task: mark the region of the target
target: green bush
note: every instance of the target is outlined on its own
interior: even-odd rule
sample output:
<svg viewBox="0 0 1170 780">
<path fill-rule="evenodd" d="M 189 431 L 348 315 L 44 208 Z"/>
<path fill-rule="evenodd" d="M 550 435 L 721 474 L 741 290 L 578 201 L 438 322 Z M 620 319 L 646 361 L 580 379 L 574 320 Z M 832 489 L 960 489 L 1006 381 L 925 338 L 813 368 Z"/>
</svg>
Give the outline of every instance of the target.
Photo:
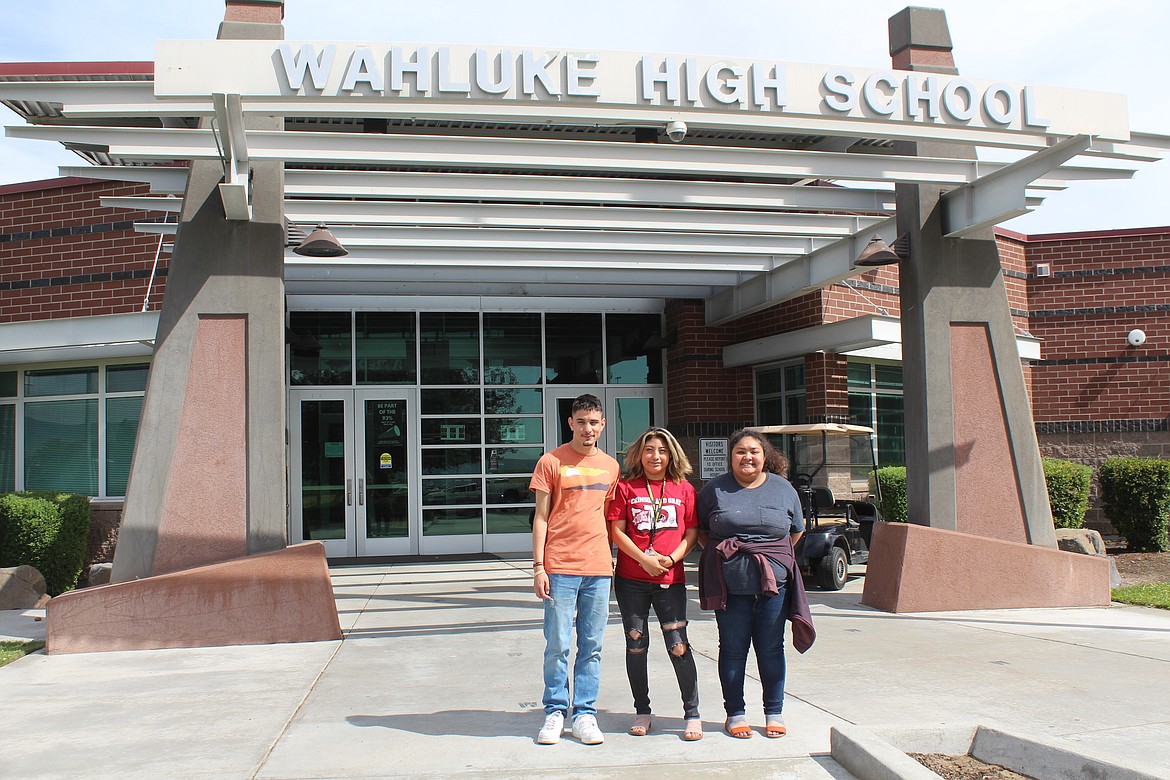
<svg viewBox="0 0 1170 780">
<path fill-rule="evenodd" d="M 1043 464 L 1048 496 L 1055 528 L 1063 528 L 1078 529 L 1083 527 L 1088 504 L 1092 472 L 1089 466 L 1061 459 L 1043 458 Z"/>
<path fill-rule="evenodd" d="M 907 522 L 908 516 L 906 482 L 906 466 L 888 466 L 877 469 L 876 475 L 880 488 L 881 499 L 879 508 L 882 515 L 882 519 L 889 522 Z"/>
<path fill-rule="evenodd" d="M 90 505 L 87 497 L 73 494 L 48 494 L 15 493 L 0 495 L 0 567 L 27 565 L 35 567 L 45 577 L 47 593 L 54 596 L 75 588 L 84 563 L 90 523 Z"/>
<path fill-rule="evenodd" d="M 1170 525 L 1170 460 L 1138 458 L 1113 458 L 1105 461 L 1099 468 L 1099 476 L 1105 513 L 1122 535 L 1126 537 L 1129 549 L 1133 551 L 1168 551 L 1170 547 L 1167 532 Z"/>
</svg>

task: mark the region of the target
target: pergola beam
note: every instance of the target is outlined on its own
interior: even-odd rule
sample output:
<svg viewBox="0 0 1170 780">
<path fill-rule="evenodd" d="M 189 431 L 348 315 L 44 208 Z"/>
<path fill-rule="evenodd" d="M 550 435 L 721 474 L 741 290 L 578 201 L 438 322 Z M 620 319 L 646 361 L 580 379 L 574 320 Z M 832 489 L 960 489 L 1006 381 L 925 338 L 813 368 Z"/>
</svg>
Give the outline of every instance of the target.
<svg viewBox="0 0 1170 780">
<path fill-rule="evenodd" d="M 225 167 L 225 181 L 218 186 L 227 219 L 247 221 L 252 217 L 251 196 L 251 172 L 248 148 L 240 95 L 217 93 L 212 96 L 215 109 L 215 124 L 218 131 L 217 151 Z"/>
</svg>

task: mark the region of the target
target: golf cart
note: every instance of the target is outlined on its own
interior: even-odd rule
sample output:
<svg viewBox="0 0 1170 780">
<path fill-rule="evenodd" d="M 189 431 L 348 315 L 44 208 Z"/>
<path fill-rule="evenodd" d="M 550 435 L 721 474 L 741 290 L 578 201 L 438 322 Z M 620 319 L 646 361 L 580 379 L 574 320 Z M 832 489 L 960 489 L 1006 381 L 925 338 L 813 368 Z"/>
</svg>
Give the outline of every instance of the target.
<svg viewBox="0 0 1170 780">
<path fill-rule="evenodd" d="M 881 494 L 870 494 L 870 478 L 873 474 L 874 492 L 879 491 L 873 445 L 873 429 L 861 426 L 830 423 L 812 424 L 759 426 L 750 429 L 767 435 L 774 445 L 790 459 L 789 479 L 799 494 L 805 519 L 805 534 L 795 548 L 797 563 L 823 590 L 839 590 L 846 584 L 848 564 L 867 564 L 873 523 L 881 519 L 877 507 Z"/>
</svg>

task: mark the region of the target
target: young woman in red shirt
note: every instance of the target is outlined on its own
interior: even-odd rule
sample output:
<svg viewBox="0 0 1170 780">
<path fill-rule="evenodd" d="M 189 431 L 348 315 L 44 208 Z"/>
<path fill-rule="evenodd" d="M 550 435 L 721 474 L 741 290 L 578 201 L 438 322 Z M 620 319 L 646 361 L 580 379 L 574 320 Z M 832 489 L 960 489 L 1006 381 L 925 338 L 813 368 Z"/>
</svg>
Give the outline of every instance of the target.
<svg viewBox="0 0 1170 780">
<path fill-rule="evenodd" d="M 636 737 L 647 734 L 652 722 L 647 673 L 648 629 L 649 611 L 654 608 L 678 682 L 684 708 L 683 740 L 696 741 L 704 736 L 699 712 L 696 664 L 687 637 L 686 604 L 687 600 L 683 559 L 696 543 L 698 524 L 694 511 L 695 491 L 686 478 L 693 470 L 676 438 L 663 428 L 649 428 L 626 451 L 624 464 L 626 476 L 619 482 L 608 515 L 618 553 L 614 587 L 623 622 L 627 648 L 626 665 L 637 716 L 628 732 Z"/>
</svg>

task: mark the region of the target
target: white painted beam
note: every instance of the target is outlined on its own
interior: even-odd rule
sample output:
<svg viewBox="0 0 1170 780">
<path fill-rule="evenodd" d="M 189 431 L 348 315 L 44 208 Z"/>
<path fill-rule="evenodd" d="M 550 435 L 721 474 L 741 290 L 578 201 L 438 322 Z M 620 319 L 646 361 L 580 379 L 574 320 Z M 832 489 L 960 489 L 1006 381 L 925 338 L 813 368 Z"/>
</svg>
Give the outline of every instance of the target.
<svg viewBox="0 0 1170 780">
<path fill-rule="evenodd" d="M 249 221 L 252 217 L 251 196 L 251 172 L 246 133 L 239 95 L 217 93 L 212 96 L 215 109 L 215 130 L 218 134 L 217 152 L 224 164 L 226 180 L 218 185 L 227 220 Z"/>
<path fill-rule="evenodd" d="M 118 181 L 148 183 L 152 193 L 161 194 L 184 195 L 188 172 L 185 167 L 157 166 L 59 166 L 59 175 L 67 176 Z"/>
</svg>

